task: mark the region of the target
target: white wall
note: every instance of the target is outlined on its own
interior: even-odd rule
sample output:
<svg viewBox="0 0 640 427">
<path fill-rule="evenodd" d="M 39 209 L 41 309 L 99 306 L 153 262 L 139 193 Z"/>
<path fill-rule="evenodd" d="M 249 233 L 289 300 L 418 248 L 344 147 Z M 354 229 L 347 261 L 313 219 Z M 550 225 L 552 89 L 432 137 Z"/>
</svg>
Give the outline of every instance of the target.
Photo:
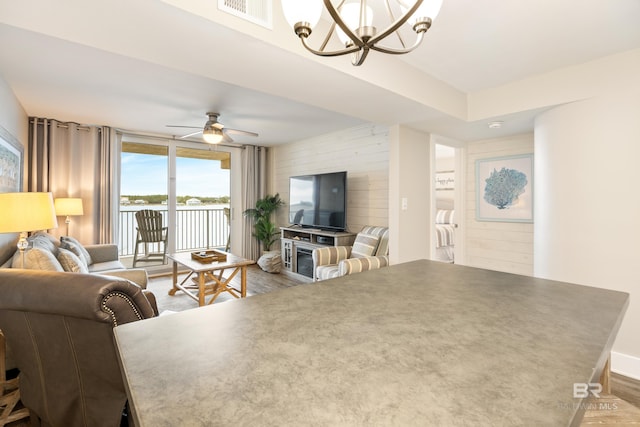
<svg viewBox="0 0 640 427">
<path fill-rule="evenodd" d="M 365 225 L 387 226 L 389 215 L 388 203 L 389 181 L 389 160 L 388 127 L 367 124 L 344 131 L 324 135 L 307 140 L 274 147 L 270 149 L 271 175 L 274 179 L 269 191 L 279 194 L 288 206 L 289 198 L 289 176 L 340 171 L 347 171 L 347 225 L 350 232 L 357 232 Z M 282 226 L 288 225 L 287 207 L 277 212 L 277 223 Z"/>
<path fill-rule="evenodd" d="M 465 265 L 524 275 L 533 275 L 534 258 L 533 254 L 534 226 L 530 223 L 491 222 L 476 220 L 476 160 L 530 153 L 534 153 L 534 139 L 532 133 L 507 137 L 473 142 L 467 145 L 466 183 L 465 188 L 466 224 Z M 539 178 L 534 172 L 534 182 Z"/>
<path fill-rule="evenodd" d="M 640 81 L 609 94 L 555 108 L 538 117 L 535 126 L 535 171 L 536 177 L 535 200 L 535 276 L 628 292 L 631 296 L 631 301 L 613 349 L 612 369 L 626 375 L 640 379 L 640 341 L 638 333 L 640 322 L 640 195 L 638 188 L 640 177 Z M 594 322 L 599 315 L 594 312 Z"/>
<path fill-rule="evenodd" d="M 0 75 L 0 125 L 16 138 L 24 145 L 26 145 L 28 137 L 28 118 L 25 111 L 6 82 L 5 82 Z"/>
<path fill-rule="evenodd" d="M 390 235 L 389 240 L 390 260 L 392 264 L 420 259 L 429 259 L 431 250 L 431 184 L 432 180 L 430 151 L 431 135 L 420 132 L 401 126 L 393 126 L 390 133 L 389 172 L 389 217 Z M 403 207 L 403 199 L 406 199 L 406 207 Z"/>
</svg>

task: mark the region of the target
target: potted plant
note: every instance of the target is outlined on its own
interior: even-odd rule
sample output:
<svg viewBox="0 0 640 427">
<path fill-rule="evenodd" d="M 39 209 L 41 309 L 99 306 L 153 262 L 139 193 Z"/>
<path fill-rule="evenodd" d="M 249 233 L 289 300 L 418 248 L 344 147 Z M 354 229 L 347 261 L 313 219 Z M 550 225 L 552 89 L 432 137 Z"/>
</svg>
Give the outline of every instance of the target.
<svg viewBox="0 0 640 427">
<path fill-rule="evenodd" d="M 285 204 L 280 198 L 278 192 L 274 195 L 268 195 L 263 198 L 256 201 L 255 208 L 251 208 L 244 211 L 244 215 L 250 217 L 254 220 L 254 231 L 253 236 L 263 245 L 263 253 L 257 263 L 263 270 L 276 273 L 280 271 L 281 262 L 280 251 L 270 251 L 271 247 L 278 238 L 279 232 L 276 226 L 271 220 L 271 216 L 277 209 Z"/>
</svg>

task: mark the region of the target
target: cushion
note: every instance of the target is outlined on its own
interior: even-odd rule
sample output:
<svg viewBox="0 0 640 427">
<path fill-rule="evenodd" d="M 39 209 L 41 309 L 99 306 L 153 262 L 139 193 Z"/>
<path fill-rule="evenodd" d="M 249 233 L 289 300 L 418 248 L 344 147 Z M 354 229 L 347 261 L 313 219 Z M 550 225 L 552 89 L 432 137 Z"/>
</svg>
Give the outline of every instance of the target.
<svg viewBox="0 0 640 427">
<path fill-rule="evenodd" d="M 342 276 L 381 268 L 388 265 L 388 256 L 374 256 L 374 257 L 346 259 L 340 262 L 338 268 L 338 276 Z"/>
<path fill-rule="evenodd" d="M 60 248 L 58 252 L 57 258 L 64 270 L 64 271 L 78 273 L 88 273 L 88 269 L 86 264 L 83 259 L 82 259 L 68 249 Z"/>
<path fill-rule="evenodd" d="M 389 231 L 388 227 L 380 226 L 364 226 L 360 232 L 361 233 L 373 235 L 379 237 L 378 247 L 373 255 L 388 255 L 389 235 Z"/>
<path fill-rule="evenodd" d="M 339 276 L 338 265 L 326 265 L 324 266 L 318 266 L 315 273 L 316 275 L 316 281 L 320 281 L 338 277 Z"/>
<path fill-rule="evenodd" d="M 454 215 L 455 211 L 453 210 L 437 210 L 435 223 L 438 224 L 453 224 L 454 222 Z"/>
<path fill-rule="evenodd" d="M 356 238 L 353 245 L 351 252 L 351 258 L 357 258 L 361 257 L 372 256 L 375 252 L 379 241 L 379 237 L 375 235 L 367 234 L 363 233 L 359 233 Z"/>
<path fill-rule="evenodd" d="M 13 257 L 12 268 L 22 268 L 38 270 L 53 271 L 57 271 L 61 272 L 64 271 L 63 267 L 53 254 L 47 250 L 36 247 L 27 250 L 25 254 L 25 267 L 22 266 L 22 258 L 21 253 L 18 249 Z"/>
<path fill-rule="evenodd" d="M 84 260 L 87 266 L 93 264 L 93 261 L 89 253 L 75 238 L 66 236 L 61 236 L 60 239 L 61 243 L 60 247 L 69 250 Z"/>
<path fill-rule="evenodd" d="M 54 237 L 49 235 L 46 233 L 40 231 L 28 237 L 27 240 L 29 243 L 30 247 L 36 247 L 42 249 L 47 250 L 56 255 L 58 250 L 58 241 Z"/>
</svg>

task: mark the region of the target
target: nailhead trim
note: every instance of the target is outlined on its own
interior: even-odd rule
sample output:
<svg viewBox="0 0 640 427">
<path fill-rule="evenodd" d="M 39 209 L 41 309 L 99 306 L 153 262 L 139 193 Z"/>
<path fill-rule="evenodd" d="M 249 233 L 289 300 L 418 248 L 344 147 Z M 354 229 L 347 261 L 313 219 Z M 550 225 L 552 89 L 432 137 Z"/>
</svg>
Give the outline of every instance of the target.
<svg viewBox="0 0 640 427">
<path fill-rule="evenodd" d="M 133 303 L 129 296 L 121 292 L 112 292 L 106 296 L 103 300 L 102 304 L 103 310 L 107 312 L 111 315 L 114 327 L 118 325 L 117 320 L 115 314 L 111 308 L 107 306 L 107 302 L 114 297 L 120 297 L 124 299 L 128 303 L 130 307 L 138 318 L 138 320 L 142 320 L 143 318 L 141 314 L 137 308 Z"/>
</svg>

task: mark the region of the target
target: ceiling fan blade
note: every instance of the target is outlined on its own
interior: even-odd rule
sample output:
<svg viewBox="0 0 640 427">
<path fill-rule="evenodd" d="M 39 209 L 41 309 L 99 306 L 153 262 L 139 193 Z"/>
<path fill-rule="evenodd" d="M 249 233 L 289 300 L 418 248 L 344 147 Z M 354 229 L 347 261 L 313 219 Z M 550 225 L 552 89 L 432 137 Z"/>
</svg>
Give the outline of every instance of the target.
<svg viewBox="0 0 640 427">
<path fill-rule="evenodd" d="M 232 134 L 241 135 L 251 136 L 255 137 L 259 136 L 258 133 L 242 130 L 237 129 L 233 129 L 225 127 L 224 131 Z"/>
<path fill-rule="evenodd" d="M 187 128 L 196 129 L 200 129 L 203 127 L 201 126 L 192 126 L 174 125 L 166 125 L 166 127 L 179 128 Z"/>
<path fill-rule="evenodd" d="M 188 138 L 189 137 L 203 133 L 201 129 L 200 131 L 194 132 L 180 137 L 180 139 Z"/>
<path fill-rule="evenodd" d="M 223 132 L 223 142 L 229 143 L 233 143 L 235 141 L 225 132 Z"/>
</svg>

